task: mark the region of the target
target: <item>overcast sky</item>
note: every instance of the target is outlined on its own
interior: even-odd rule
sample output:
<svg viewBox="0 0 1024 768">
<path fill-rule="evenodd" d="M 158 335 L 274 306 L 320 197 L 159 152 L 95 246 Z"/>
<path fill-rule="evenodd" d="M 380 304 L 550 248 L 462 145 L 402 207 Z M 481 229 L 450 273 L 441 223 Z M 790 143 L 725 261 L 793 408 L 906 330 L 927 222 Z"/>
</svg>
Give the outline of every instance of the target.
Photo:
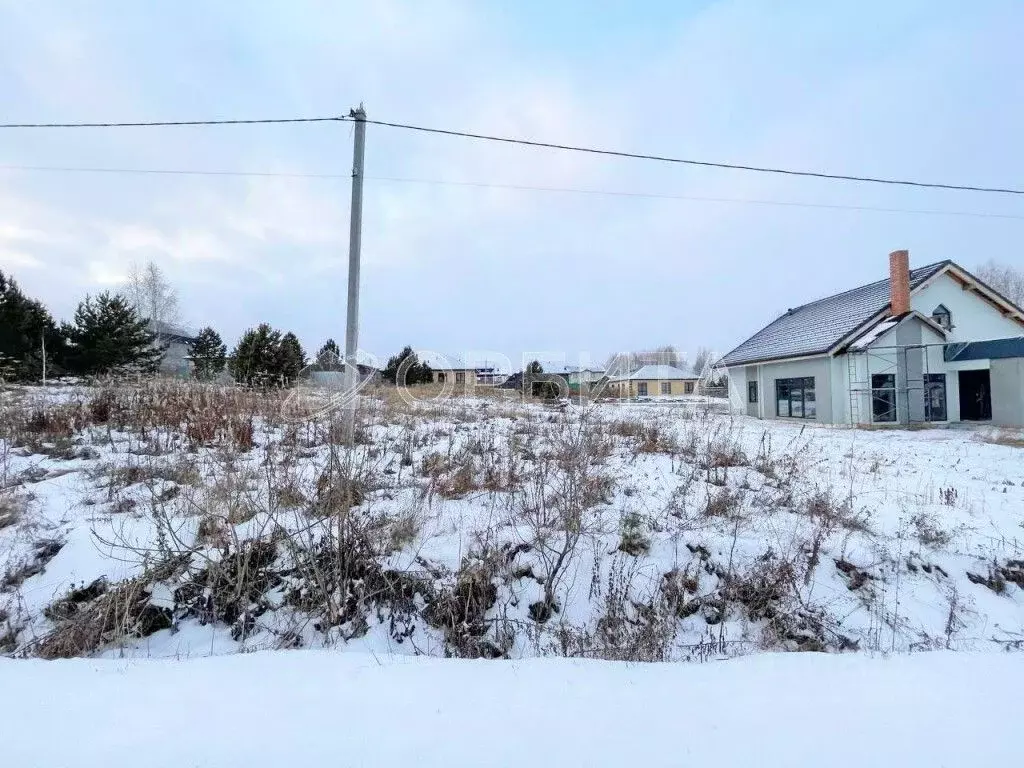
<svg viewBox="0 0 1024 768">
<path fill-rule="evenodd" d="M 763 2 L 397 2 L 100 2 L 0 0 L 0 122 L 241 118 L 344 114 L 363 100 L 370 118 L 714 161 L 995 186 L 1022 186 L 1024 175 L 1024 2 L 788 2 L 782 12 Z M 614 350 L 673 344 L 688 352 L 703 344 L 723 353 L 790 306 L 887 276 L 888 251 L 908 247 L 913 266 L 952 258 L 970 269 L 989 257 L 1024 268 L 1024 219 L 895 213 L 713 201 L 707 198 L 1024 215 L 1021 198 L 788 178 L 524 148 L 369 126 L 367 140 L 361 347 L 384 357 L 406 344 L 441 351 L 491 350 L 519 364 L 523 356 L 603 359 Z M 84 293 L 116 288 L 131 261 L 156 261 L 178 287 L 189 326 L 213 325 L 231 345 L 244 329 L 263 321 L 296 333 L 311 352 L 328 336 L 343 340 L 352 130 L 347 123 L 278 126 L 4 131 L 0 137 L 0 267 L 66 319 Z M 335 179 L 137 175 L 15 170 L 12 165 L 250 171 L 341 174 Z M 434 182 L 464 182 L 641 193 L 682 199 L 461 186 Z"/>
</svg>

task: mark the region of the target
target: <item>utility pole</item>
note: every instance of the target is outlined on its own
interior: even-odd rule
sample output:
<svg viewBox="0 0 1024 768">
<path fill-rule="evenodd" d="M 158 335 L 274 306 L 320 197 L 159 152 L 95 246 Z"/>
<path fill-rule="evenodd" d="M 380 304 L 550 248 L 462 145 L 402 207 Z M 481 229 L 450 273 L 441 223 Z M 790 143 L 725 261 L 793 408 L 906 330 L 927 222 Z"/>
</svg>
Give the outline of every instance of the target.
<svg viewBox="0 0 1024 768">
<path fill-rule="evenodd" d="M 358 373 L 357 360 L 358 340 L 361 237 L 366 120 L 366 113 L 361 103 L 358 108 L 351 110 L 349 116 L 355 121 L 350 218 L 349 264 L 345 356 L 346 363 L 345 372 L 346 409 L 343 436 L 346 444 L 353 445 L 355 434 L 356 393 Z"/>
<path fill-rule="evenodd" d="M 47 361 L 45 339 L 45 329 L 41 333 L 41 342 L 42 364 L 42 383 L 45 387 L 47 376 Z"/>
</svg>

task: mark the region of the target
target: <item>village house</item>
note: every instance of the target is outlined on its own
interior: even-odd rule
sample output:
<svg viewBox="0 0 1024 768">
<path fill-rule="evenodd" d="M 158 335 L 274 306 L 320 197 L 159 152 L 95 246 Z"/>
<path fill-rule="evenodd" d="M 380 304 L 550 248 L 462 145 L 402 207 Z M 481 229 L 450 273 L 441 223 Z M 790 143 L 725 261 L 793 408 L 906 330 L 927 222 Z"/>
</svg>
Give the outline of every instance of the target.
<svg viewBox="0 0 1024 768">
<path fill-rule="evenodd" d="M 417 356 L 420 362 L 428 365 L 431 369 L 433 382 L 437 384 L 454 383 L 458 388 L 482 386 L 496 386 L 504 382 L 505 376 L 498 371 L 495 362 L 484 360 L 478 361 L 474 364 L 457 355 L 451 355 L 429 352 L 417 352 Z"/>
<path fill-rule="evenodd" d="M 1024 425 L 1024 311 L 959 265 L 948 260 L 910 270 L 908 252 L 900 249 L 889 256 L 889 278 L 791 309 L 725 355 L 718 364 L 728 369 L 731 410 L 757 417 L 799 419 L 841 424 L 896 424 L 980 421 L 1009 426 Z"/>
<path fill-rule="evenodd" d="M 163 351 L 158 368 L 160 373 L 172 376 L 183 377 L 189 377 L 192 371 L 191 346 L 195 340 L 195 335 L 185 329 L 165 323 L 152 321 L 148 323 L 149 330 L 155 335 L 154 345 Z"/>
<path fill-rule="evenodd" d="M 632 373 L 610 377 L 605 391 L 608 395 L 621 398 L 673 397 L 694 394 L 697 390 L 699 377 L 671 365 L 645 365 Z"/>
</svg>

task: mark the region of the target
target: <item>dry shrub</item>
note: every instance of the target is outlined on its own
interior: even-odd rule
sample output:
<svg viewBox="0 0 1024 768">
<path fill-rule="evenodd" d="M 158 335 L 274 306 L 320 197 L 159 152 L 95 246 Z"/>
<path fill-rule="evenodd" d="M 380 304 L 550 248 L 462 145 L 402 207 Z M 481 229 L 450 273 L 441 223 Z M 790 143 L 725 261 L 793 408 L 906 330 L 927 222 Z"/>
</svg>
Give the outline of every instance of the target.
<svg viewBox="0 0 1024 768">
<path fill-rule="evenodd" d="M 705 453 L 702 458 L 702 464 L 705 469 L 714 469 L 747 466 L 749 461 L 745 454 L 737 443 L 727 440 L 713 440 L 708 445 Z"/>
<path fill-rule="evenodd" d="M 59 438 L 69 438 L 73 436 L 83 420 L 82 408 L 78 405 L 55 404 L 37 407 L 29 414 L 23 425 L 24 433 L 42 438 L 52 440 Z"/>
<path fill-rule="evenodd" d="M 180 563 L 164 564 L 153 573 L 110 586 L 102 579 L 74 591 L 47 607 L 46 615 L 56 623 L 54 629 L 38 641 L 30 651 L 44 659 L 70 658 L 92 654 L 107 645 L 130 638 L 144 637 L 172 626 L 172 611 L 149 602 L 151 582 L 158 571 L 171 572 Z"/>
<path fill-rule="evenodd" d="M 319 474 L 312 498 L 311 513 L 317 516 L 324 517 L 346 513 L 352 508 L 364 504 L 370 494 L 381 486 L 372 466 L 366 460 L 355 457 L 351 451 L 341 455 L 335 453 L 331 455 L 326 466 Z"/>
<path fill-rule="evenodd" d="M 638 418 L 620 419 L 609 422 L 606 427 L 608 434 L 620 437 L 638 439 L 642 437 L 645 431 L 645 424 Z"/>
<path fill-rule="evenodd" d="M 389 622 L 391 637 L 400 643 L 412 633 L 419 617 L 416 596 L 420 595 L 428 603 L 433 594 L 428 582 L 409 574 L 383 568 L 379 560 L 383 546 L 375 534 L 371 520 L 356 508 L 323 521 L 320 528 L 295 536 L 282 536 L 281 544 L 285 551 L 288 568 L 281 573 L 282 587 L 287 604 L 316 617 L 313 627 L 326 635 L 336 629 L 344 640 L 364 635 L 368 628 L 367 618 L 370 610 L 376 609 L 380 620 Z"/>
<path fill-rule="evenodd" d="M 254 630 L 256 620 L 271 607 L 267 597 L 268 592 L 281 584 L 281 579 L 274 566 L 278 556 L 278 540 L 274 536 L 230 543 L 222 547 L 220 558 L 210 561 L 197 571 L 189 573 L 183 584 L 174 590 L 175 609 L 183 616 L 194 616 L 203 624 L 219 621 L 231 626 L 233 639 L 242 640 Z"/>
<path fill-rule="evenodd" d="M 10 591 L 18 588 L 29 578 L 43 572 L 46 566 L 60 551 L 64 543 L 57 539 L 41 539 L 34 543 L 31 557 L 21 562 L 8 564 L 0 581 L 0 592 Z"/>
<path fill-rule="evenodd" d="M 524 533 L 524 542 L 534 550 L 543 570 L 538 576 L 544 591 L 544 601 L 550 605 L 558 605 L 556 592 L 564 573 L 575 559 L 579 542 L 598 522 L 590 510 L 599 505 L 610 503 L 616 481 L 604 465 L 609 443 L 607 438 L 601 434 L 601 425 L 584 420 L 577 424 L 562 422 L 550 438 L 551 448 L 540 454 L 520 490 L 514 492 L 511 501 L 511 524 Z"/>
<path fill-rule="evenodd" d="M 107 487 L 112 490 L 125 488 L 138 484 L 151 484 L 161 481 L 171 482 L 180 485 L 198 485 L 202 480 L 196 460 L 186 456 L 181 456 L 170 462 L 153 460 L 148 462 L 118 466 L 113 464 L 103 464 L 92 468 L 89 473 L 92 478 L 104 480 Z"/>
<path fill-rule="evenodd" d="M 662 662 L 671 660 L 678 628 L 680 592 L 660 585 L 647 596 L 635 594 L 635 588 L 640 576 L 640 566 L 633 558 L 616 556 L 611 564 L 607 581 L 602 591 L 598 617 L 592 630 L 585 628 L 558 627 L 556 634 L 562 655 L 621 661 L 644 662 Z"/>
<path fill-rule="evenodd" d="M 111 428 L 145 434 L 157 429 L 168 429 L 183 434 L 193 446 L 224 445 L 247 451 L 254 447 L 254 421 L 258 417 L 276 425 L 283 416 L 284 394 L 279 392 L 262 392 L 201 382 L 182 381 L 170 379 L 153 379 L 142 381 L 108 381 L 102 384 L 84 409 L 90 423 L 106 425 Z"/>
<path fill-rule="evenodd" d="M 1003 594 L 1007 591 L 1008 583 L 1012 583 L 1024 589 L 1024 560 L 1016 559 L 1010 559 L 1001 565 L 994 559 L 989 565 L 988 575 L 984 576 L 968 571 L 966 575 L 971 582 L 985 586 L 997 594 Z"/>
<path fill-rule="evenodd" d="M 639 514 L 632 512 L 622 516 L 619 527 L 620 531 L 620 542 L 617 550 L 634 557 L 645 554 L 650 550 L 651 540 L 646 525 Z"/>
<path fill-rule="evenodd" d="M 397 551 L 414 542 L 419 535 L 421 528 L 421 522 L 420 517 L 416 510 L 407 510 L 389 520 L 389 541 L 388 546 L 391 551 Z"/>
<path fill-rule="evenodd" d="M 757 560 L 752 568 L 741 574 L 730 574 L 720 591 L 723 600 L 740 604 L 751 622 L 763 622 L 762 639 L 766 647 L 805 651 L 823 651 L 833 648 L 841 650 L 857 648 L 855 641 L 827 629 L 821 614 L 804 605 L 799 596 L 796 564 L 792 561 L 778 556 L 769 550 Z"/>
<path fill-rule="evenodd" d="M 440 478 L 436 485 L 437 492 L 444 498 L 454 499 L 464 497 L 469 493 L 480 488 L 475 476 L 474 465 L 473 461 L 465 461 L 448 474 Z"/>
<path fill-rule="evenodd" d="M 422 460 L 420 470 L 421 474 L 427 477 L 433 478 L 437 478 L 451 470 L 451 460 L 443 454 L 438 452 L 432 452 L 425 455 Z"/>
<path fill-rule="evenodd" d="M 818 527 L 827 528 L 830 532 L 840 528 L 870 535 L 873 533 L 870 523 L 870 513 L 865 510 L 857 511 L 853 509 L 851 496 L 839 498 L 832 494 L 830 490 L 819 490 L 810 494 L 796 509 L 798 513 L 806 516 Z"/>
<path fill-rule="evenodd" d="M 714 492 L 709 490 L 706 503 L 703 510 L 703 515 L 707 517 L 722 518 L 728 520 L 735 521 L 744 519 L 743 502 L 744 498 L 743 493 L 726 487 Z"/>
<path fill-rule="evenodd" d="M 0 492 L 0 530 L 14 525 L 18 523 L 27 511 L 29 498 L 23 494 L 12 491 Z"/>
<path fill-rule="evenodd" d="M 937 548 L 947 547 L 953 539 L 951 533 L 941 527 L 937 516 L 923 512 L 919 512 L 910 518 L 910 522 L 914 529 L 916 537 L 920 543 L 928 547 Z"/>
<path fill-rule="evenodd" d="M 457 575 L 454 586 L 449 590 L 443 590 L 428 604 L 423 617 L 428 624 L 443 631 L 449 652 L 459 657 L 470 658 L 486 657 L 493 658 L 501 656 L 506 651 L 483 639 L 489 628 L 487 613 L 494 605 L 497 599 L 497 588 L 494 583 L 496 562 L 491 558 L 470 556 L 465 559 Z"/>
</svg>

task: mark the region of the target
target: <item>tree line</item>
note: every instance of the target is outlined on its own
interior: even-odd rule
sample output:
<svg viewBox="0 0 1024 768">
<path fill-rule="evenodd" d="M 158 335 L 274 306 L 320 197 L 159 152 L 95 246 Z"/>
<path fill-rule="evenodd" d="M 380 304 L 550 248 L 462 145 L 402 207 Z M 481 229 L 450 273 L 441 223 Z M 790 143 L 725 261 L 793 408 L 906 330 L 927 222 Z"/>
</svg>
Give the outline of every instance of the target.
<svg viewBox="0 0 1024 768">
<path fill-rule="evenodd" d="M 42 302 L 26 295 L 14 279 L 0 270 L 0 380 L 34 383 L 48 377 L 112 375 L 156 372 L 168 346 L 166 338 L 173 331 L 169 321 L 177 316 L 173 296 L 158 270 L 150 265 L 140 278 L 132 276 L 125 294 L 106 292 L 86 296 L 78 305 L 71 321 L 57 322 Z M 230 354 L 218 331 L 205 326 L 187 345 L 196 378 L 210 381 L 228 373 L 235 381 L 255 386 L 284 386 L 294 381 L 307 363 L 306 355 L 295 333 L 280 331 L 265 323 L 246 331 Z M 338 344 L 329 338 L 316 354 L 322 368 L 342 368 Z M 155 320 L 142 313 L 147 311 L 159 317 Z"/>
</svg>

